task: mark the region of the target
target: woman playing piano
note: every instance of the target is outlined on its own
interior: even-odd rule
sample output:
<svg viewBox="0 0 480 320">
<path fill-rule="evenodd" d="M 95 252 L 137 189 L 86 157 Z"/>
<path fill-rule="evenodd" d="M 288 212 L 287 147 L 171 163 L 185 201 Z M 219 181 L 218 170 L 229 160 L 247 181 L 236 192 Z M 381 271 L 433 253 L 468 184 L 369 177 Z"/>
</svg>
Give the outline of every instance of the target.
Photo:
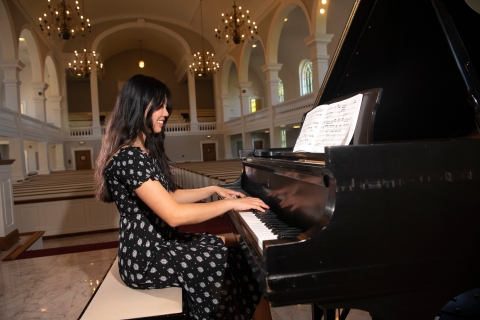
<svg viewBox="0 0 480 320">
<path fill-rule="evenodd" d="M 268 207 L 262 200 L 245 196 L 238 192 L 214 186 L 188 190 L 176 189 L 169 166 L 169 160 L 164 151 L 164 126 L 172 110 L 170 90 L 162 82 L 149 76 L 135 75 L 126 82 L 119 94 L 103 140 L 101 150 L 96 162 L 95 182 L 97 199 L 106 202 L 115 202 L 120 215 L 118 261 L 121 278 L 127 286 L 137 289 L 144 289 L 180 286 L 186 295 L 189 308 L 189 316 L 194 319 L 270 319 L 269 307 L 262 295 L 239 248 L 225 246 L 225 236 L 215 236 L 207 233 L 195 234 L 177 232 L 177 226 L 203 222 L 231 210 L 243 211 L 253 209 L 261 211 Z M 197 203 L 215 193 L 225 200 L 206 203 Z"/>
</svg>

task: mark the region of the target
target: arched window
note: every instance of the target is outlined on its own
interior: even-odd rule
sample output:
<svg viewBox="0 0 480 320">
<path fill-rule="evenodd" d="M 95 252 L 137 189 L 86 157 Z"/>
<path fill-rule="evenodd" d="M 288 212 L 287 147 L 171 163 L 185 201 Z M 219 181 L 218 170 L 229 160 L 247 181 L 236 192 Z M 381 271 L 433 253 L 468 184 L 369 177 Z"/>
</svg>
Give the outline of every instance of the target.
<svg viewBox="0 0 480 320">
<path fill-rule="evenodd" d="M 312 66 L 312 62 L 308 60 L 303 60 L 300 64 L 299 73 L 300 71 L 301 89 L 301 95 L 305 95 L 312 92 L 313 90 Z"/>
<path fill-rule="evenodd" d="M 279 80 L 278 85 L 278 89 L 279 103 L 284 102 L 284 87 L 283 82 L 280 78 Z"/>
</svg>

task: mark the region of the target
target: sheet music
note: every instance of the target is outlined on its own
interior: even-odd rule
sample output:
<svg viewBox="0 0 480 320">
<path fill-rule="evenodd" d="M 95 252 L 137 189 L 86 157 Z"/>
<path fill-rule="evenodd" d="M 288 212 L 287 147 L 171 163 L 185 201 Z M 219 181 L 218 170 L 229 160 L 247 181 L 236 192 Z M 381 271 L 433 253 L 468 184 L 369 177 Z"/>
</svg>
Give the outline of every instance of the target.
<svg viewBox="0 0 480 320">
<path fill-rule="evenodd" d="M 304 121 L 301 131 L 294 147 L 293 152 L 307 152 L 324 153 L 325 146 L 346 145 L 351 141 L 354 133 L 363 96 L 361 93 L 350 98 L 328 105 L 321 105 L 309 112 Z"/>
</svg>

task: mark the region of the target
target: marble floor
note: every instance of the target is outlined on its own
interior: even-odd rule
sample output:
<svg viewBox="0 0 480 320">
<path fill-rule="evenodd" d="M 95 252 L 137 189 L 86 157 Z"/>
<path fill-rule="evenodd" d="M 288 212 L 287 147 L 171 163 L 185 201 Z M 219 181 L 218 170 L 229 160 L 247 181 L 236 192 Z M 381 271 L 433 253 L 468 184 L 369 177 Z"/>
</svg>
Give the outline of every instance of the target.
<svg viewBox="0 0 480 320">
<path fill-rule="evenodd" d="M 0 320 L 15 320 L 46 319 L 50 320 L 71 319 L 77 319 L 91 296 L 108 269 L 116 254 L 117 249 L 106 249 L 93 251 L 10 261 L 1 261 L 9 252 L 0 252 Z M 68 237 L 43 240 L 43 248 L 49 248 L 118 240 L 118 232 L 111 232 L 84 236 Z M 294 306 L 271 308 L 272 320 L 307 320 L 311 319 L 310 305 L 298 305 Z M 368 313 L 358 310 L 352 310 L 346 320 L 372 320 Z"/>
</svg>

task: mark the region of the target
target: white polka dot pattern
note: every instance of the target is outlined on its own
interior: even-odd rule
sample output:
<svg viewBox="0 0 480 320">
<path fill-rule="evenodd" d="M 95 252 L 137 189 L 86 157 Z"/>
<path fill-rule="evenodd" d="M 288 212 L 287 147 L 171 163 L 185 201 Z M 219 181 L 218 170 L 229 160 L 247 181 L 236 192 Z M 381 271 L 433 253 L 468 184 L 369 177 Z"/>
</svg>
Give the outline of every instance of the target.
<svg viewBox="0 0 480 320">
<path fill-rule="evenodd" d="M 176 228 L 172 228 L 151 211 L 136 195 L 135 190 L 149 179 L 158 181 L 169 191 L 168 185 L 157 163 L 139 148 L 127 147 L 115 155 L 105 170 L 108 187 L 115 200 L 120 215 L 118 260 L 121 278 L 130 287 L 140 289 L 161 288 L 175 286 L 182 286 L 188 304 L 189 314 L 192 319 L 250 319 L 260 298 L 257 282 L 253 278 L 249 267 L 238 248 L 226 248 L 220 238 L 207 233 L 201 234 L 178 233 Z"/>
</svg>

